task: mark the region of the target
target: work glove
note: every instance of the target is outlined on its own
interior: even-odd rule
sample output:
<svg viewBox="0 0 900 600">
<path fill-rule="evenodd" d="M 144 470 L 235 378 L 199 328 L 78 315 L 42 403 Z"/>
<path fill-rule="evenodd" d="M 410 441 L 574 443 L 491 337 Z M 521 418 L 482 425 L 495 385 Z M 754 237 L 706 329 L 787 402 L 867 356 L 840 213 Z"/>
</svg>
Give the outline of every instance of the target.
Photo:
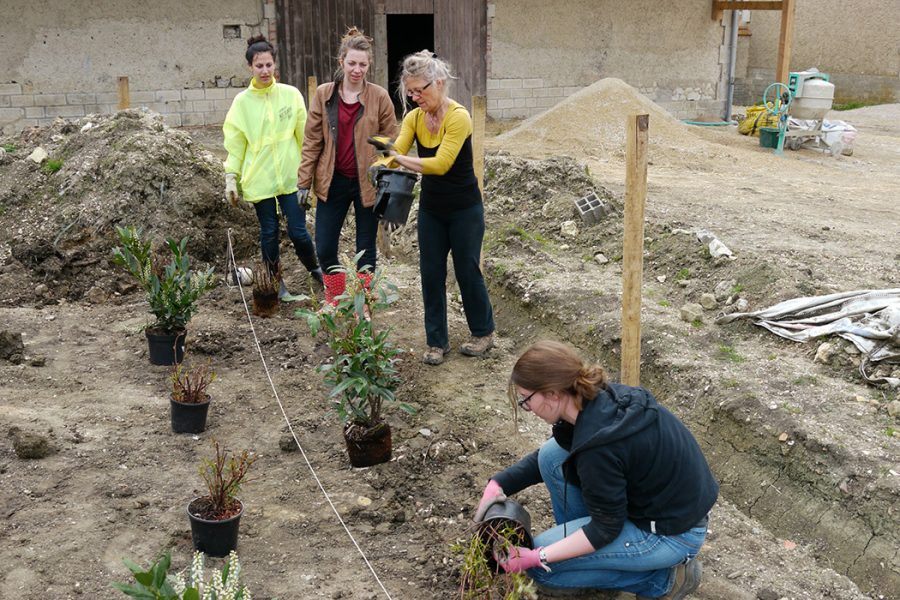
<svg viewBox="0 0 900 600">
<path fill-rule="evenodd" d="M 237 177 L 235 173 L 225 173 L 225 198 L 233 207 L 237 207 L 240 199 L 237 186 Z"/>
<path fill-rule="evenodd" d="M 541 548 L 529 549 L 524 547 L 512 546 L 505 557 L 495 557 L 498 563 L 506 573 L 516 573 L 524 571 L 531 568 L 540 567 L 546 571 L 551 571 L 550 567 L 542 563 L 539 555 Z"/>
<path fill-rule="evenodd" d="M 372 185 L 377 187 L 377 177 L 381 170 L 391 168 L 396 164 L 393 156 L 385 156 L 377 160 L 370 165 L 367 170 L 367 174 Z"/>
<path fill-rule="evenodd" d="M 308 189 L 300 188 L 297 193 L 299 203 L 300 207 L 307 211 L 311 210 L 312 204 L 310 198 L 310 193 Z"/>
<path fill-rule="evenodd" d="M 503 502 L 507 498 L 502 488 L 495 480 L 491 479 L 485 488 L 482 496 L 473 518 L 474 522 L 481 522 L 484 518 L 485 514 L 490 506 L 496 503 Z"/>
<path fill-rule="evenodd" d="M 387 136 L 375 135 L 367 138 L 367 142 L 374 146 L 376 150 L 383 156 L 395 156 L 397 153 L 394 148 L 393 142 Z"/>
</svg>

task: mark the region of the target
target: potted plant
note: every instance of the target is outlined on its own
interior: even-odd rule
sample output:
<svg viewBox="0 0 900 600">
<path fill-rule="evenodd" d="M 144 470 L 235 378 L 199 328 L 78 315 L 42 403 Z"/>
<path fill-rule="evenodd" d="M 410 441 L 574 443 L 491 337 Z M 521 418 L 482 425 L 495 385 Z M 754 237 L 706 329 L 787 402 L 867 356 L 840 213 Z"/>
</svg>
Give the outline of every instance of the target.
<svg viewBox="0 0 900 600">
<path fill-rule="evenodd" d="M 391 430 L 382 413 L 385 403 L 397 402 L 395 391 L 400 382 L 397 369 L 399 350 L 390 343 L 387 330 L 377 331 L 372 322 L 377 310 L 387 307 L 397 299 L 396 286 L 384 280 L 382 271 L 357 273 L 355 268 L 342 265 L 331 270 L 335 272 L 344 272 L 346 279 L 345 293 L 336 298 L 336 306 L 327 306 L 318 311 L 299 309 L 297 315 L 305 318 L 312 334 L 322 333 L 333 355 L 331 361 L 318 367 L 330 389 L 329 396 L 338 415 L 344 424 L 343 434 L 351 464 L 355 467 L 371 466 L 391 459 Z M 409 406 L 399 402 L 400 409 L 412 414 L 416 412 Z M 357 264 L 359 254 L 351 263 Z"/>
<path fill-rule="evenodd" d="M 214 439 L 215 459 L 204 459 L 200 469 L 201 476 L 206 484 L 208 493 L 193 499 L 188 505 L 187 510 L 191 525 L 193 546 L 196 550 L 215 557 L 224 557 L 237 548 L 239 524 L 244 506 L 237 496 L 250 467 L 256 459 L 245 449 L 238 455 L 230 454 Z"/>
<path fill-rule="evenodd" d="M 208 362 L 198 365 L 188 365 L 184 362 L 173 365 L 170 377 L 172 388 L 170 399 L 171 425 L 174 433 L 199 433 L 205 430 L 208 411 L 211 397 L 207 390 L 208 386 L 215 380 L 216 374 L 212 371 Z"/>
<path fill-rule="evenodd" d="M 146 572 L 140 566 L 127 559 L 123 561 L 135 578 L 136 584 L 132 585 L 115 582 L 112 586 L 130 597 L 142 600 L 199 600 L 204 597 L 213 600 L 250 600 L 251 594 L 240 582 L 241 567 L 237 554 L 231 551 L 221 571 L 213 569 L 209 577 L 204 580 L 204 553 L 195 552 L 190 567 L 177 574 L 168 573 L 171 562 L 170 552 L 164 552 Z"/>
<path fill-rule="evenodd" d="M 149 345 L 151 363 L 157 365 L 169 365 L 182 361 L 187 325 L 196 310 L 199 297 L 214 286 L 214 269 L 211 267 L 203 271 L 192 271 L 186 250 L 187 237 L 178 242 L 170 238 L 165 242 L 173 258 L 164 266 L 154 257 L 150 241 L 142 240 L 142 230 L 133 226 L 121 227 L 116 226 L 116 230 L 122 245 L 113 249 L 113 261 L 124 268 L 135 277 L 145 292 L 156 321 L 145 329 Z"/>
</svg>

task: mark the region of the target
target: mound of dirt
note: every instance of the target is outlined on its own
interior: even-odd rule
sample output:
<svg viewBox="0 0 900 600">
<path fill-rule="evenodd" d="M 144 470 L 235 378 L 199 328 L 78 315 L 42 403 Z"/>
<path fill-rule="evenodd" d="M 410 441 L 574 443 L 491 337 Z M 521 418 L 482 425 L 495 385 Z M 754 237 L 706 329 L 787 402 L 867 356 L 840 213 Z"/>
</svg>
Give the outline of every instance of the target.
<svg viewBox="0 0 900 600">
<path fill-rule="evenodd" d="M 669 113 L 620 79 L 606 77 L 579 91 L 547 110 L 524 121 L 517 127 L 498 136 L 490 145 L 494 149 L 540 157 L 564 154 L 597 158 L 623 158 L 626 139 L 626 121 L 631 114 L 650 114 L 649 154 L 651 161 L 673 162 L 686 165 L 699 155 L 707 155 L 709 148 L 689 128 L 678 121 Z"/>
<path fill-rule="evenodd" d="M 159 115 L 145 110 L 129 110 L 110 115 L 91 115 L 72 122 L 58 121 L 47 127 L 29 129 L 4 143 L 13 150 L 0 163 L 0 227 L 11 233 L 0 245 L 0 258 L 4 263 L 1 275 L 4 303 L 47 302 L 62 298 L 78 300 L 94 287 L 96 299 L 120 290 L 114 282 L 119 273 L 109 267 L 110 250 L 118 242 L 114 225 L 138 225 L 159 244 L 167 237 L 189 237 L 189 254 L 197 261 L 222 261 L 227 227 L 238 229 L 239 252 L 248 252 L 255 244 L 255 220 L 250 212 L 233 209 L 222 202 L 222 164 L 195 143 L 187 133 L 167 127 Z M 40 165 L 29 159 L 27 155 L 40 146 L 50 157 Z"/>
</svg>

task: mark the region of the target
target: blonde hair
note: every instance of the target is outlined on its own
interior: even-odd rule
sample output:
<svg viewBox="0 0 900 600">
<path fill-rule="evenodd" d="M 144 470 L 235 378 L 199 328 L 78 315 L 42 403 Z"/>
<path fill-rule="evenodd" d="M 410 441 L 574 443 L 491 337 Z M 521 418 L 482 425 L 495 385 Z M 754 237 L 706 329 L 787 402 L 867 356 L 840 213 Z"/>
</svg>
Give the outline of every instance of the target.
<svg viewBox="0 0 900 600">
<path fill-rule="evenodd" d="M 365 52 L 369 58 L 370 64 L 373 60 L 373 50 L 372 45 L 373 39 L 365 35 L 363 31 L 354 26 L 348 29 L 341 39 L 337 57 L 339 63 L 344 59 L 350 50 L 357 50 Z M 335 82 L 340 82 L 343 78 L 343 68 L 339 65 L 334 75 Z"/>
<path fill-rule="evenodd" d="M 537 342 L 524 351 L 516 362 L 511 373 L 508 386 L 509 399 L 516 415 L 518 410 L 516 386 L 538 392 L 565 392 L 573 396 L 576 408 L 582 410 L 585 402 L 593 399 L 599 391 L 607 388 L 607 376 L 605 371 L 600 365 L 584 362 L 573 347 L 567 344 L 555 341 L 546 340 Z"/>
<path fill-rule="evenodd" d="M 449 64 L 439 58 L 431 51 L 425 49 L 405 57 L 402 64 L 397 94 L 403 106 L 403 114 L 407 112 L 407 91 L 406 80 L 413 77 L 422 79 L 430 83 L 456 78 L 451 73 Z"/>
</svg>

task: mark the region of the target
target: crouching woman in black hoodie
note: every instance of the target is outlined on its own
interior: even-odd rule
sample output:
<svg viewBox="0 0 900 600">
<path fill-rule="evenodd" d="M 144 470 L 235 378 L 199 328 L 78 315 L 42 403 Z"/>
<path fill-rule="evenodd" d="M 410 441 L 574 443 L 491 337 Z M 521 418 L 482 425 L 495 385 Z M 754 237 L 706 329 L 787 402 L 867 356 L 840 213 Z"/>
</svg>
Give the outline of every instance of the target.
<svg viewBox="0 0 900 600">
<path fill-rule="evenodd" d="M 534 549 L 515 548 L 499 563 L 508 572 L 526 571 L 542 589 L 564 591 L 599 589 L 620 590 L 635 593 L 639 600 L 654 598 L 682 599 L 698 587 L 702 568 L 696 557 L 707 534 L 707 515 L 717 499 L 718 485 L 697 443 L 689 430 L 645 389 L 607 382 L 603 368 L 583 362 L 571 345 L 543 340 L 526 349 L 513 368 L 508 389 L 514 412 L 520 409 L 533 413 L 553 426 L 551 438 L 539 449 L 493 477 L 487 485 L 474 518 L 479 522 L 491 504 L 541 481 L 549 491 L 557 526 L 534 537 Z"/>
</svg>

